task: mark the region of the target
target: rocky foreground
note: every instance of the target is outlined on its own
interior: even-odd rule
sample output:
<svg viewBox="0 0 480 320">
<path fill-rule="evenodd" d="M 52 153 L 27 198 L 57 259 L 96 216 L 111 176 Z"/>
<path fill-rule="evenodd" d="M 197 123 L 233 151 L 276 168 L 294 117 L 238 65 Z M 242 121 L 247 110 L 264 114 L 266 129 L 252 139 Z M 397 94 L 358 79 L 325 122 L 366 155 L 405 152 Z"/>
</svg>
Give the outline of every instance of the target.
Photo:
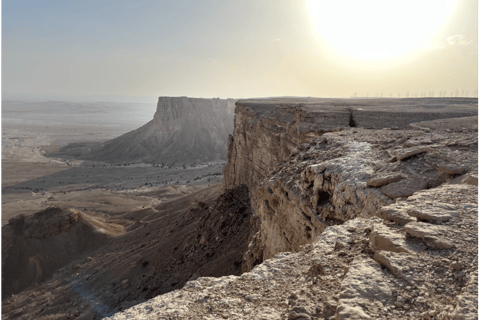
<svg viewBox="0 0 480 320">
<path fill-rule="evenodd" d="M 441 223 L 428 210 L 420 211 L 431 219 L 426 223 L 413 218 L 408 224 L 400 225 L 377 217 L 365 219 L 356 218 L 341 225 L 328 227 L 316 241 L 296 253 L 287 252 L 281 253 L 257 266 L 251 271 L 238 276 L 215 278 L 201 278 L 187 283 L 184 288 L 155 298 L 127 310 L 108 319 L 320 319 L 474 319 L 478 318 L 477 215 L 477 187 L 463 184 L 443 186 L 437 189 L 423 191 L 407 202 L 409 206 L 422 205 L 427 201 L 437 208 L 436 213 L 450 218 Z M 402 203 L 390 207 L 409 216 Z"/>
<path fill-rule="evenodd" d="M 381 129 L 381 119 L 376 112 L 380 105 L 368 106 L 368 101 L 354 108 L 366 109 L 373 120 L 358 116 L 354 112 L 297 103 L 265 100 L 237 102 L 234 136 L 230 138 L 228 164 L 224 171 L 224 180 L 227 187 L 242 183 L 249 185 L 253 209 L 259 221 L 259 231 L 251 238 L 245 255 L 242 275 L 217 278 L 201 278 L 187 282 L 183 288 L 154 298 L 108 318 L 113 320 L 134 319 L 478 319 L 478 119 L 475 105 L 454 106 L 430 101 L 423 106 L 403 107 L 398 113 L 401 125 L 389 118 L 388 110 L 383 113 L 385 128 Z"/>
</svg>

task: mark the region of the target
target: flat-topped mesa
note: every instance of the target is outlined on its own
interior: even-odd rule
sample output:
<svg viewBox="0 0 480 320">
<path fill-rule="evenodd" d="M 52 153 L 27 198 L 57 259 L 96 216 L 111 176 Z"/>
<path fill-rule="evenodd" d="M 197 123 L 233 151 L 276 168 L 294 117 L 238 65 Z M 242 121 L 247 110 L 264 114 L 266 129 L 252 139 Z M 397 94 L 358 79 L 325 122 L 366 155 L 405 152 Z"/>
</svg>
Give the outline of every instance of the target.
<svg viewBox="0 0 480 320">
<path fill-rule="evenodd" d="M 226 121 L 217 121 L 220 120 L 231 120 L 234 112 L 235 99 L 223 99 L 215 98 L 211 99 L 201 98 L 189 98 L 184 96 L 182 97 L 159 97 L 156 112 L 153 120 L 159 130 L 166 131 L 173 131 L 188 130 L 192 124 L 209 130 L 211 126 L 218 126 L 231 128 L 231 124 Z"/>
<path fill-rule="evenodd" d="M 178 97 L 160 97 L 158 103 L 156 112 L 152 120 L 138 129 L 129 132 L 114 139 L 96 145 L 86 144 L 71 144 L 60 149 L 58 153 L 51 156 L 67 158 L 73 157 L 79 159 L 115 163 L 136 162 L 172 164 L 188 164 L 222 160 L 226 160 L 227 155 L 228 135 L 233 133 L 234 99 L 213 99 Z"/>
<path fill-rule="evenodd" d="M 233 137 L 229 137 L 228 154 L 228 162 L 224 170 L 224 187 L 229 188 L 235 185 L 246 184 L 251 188 L 256 187 L 279 162 L 286 161 L 294 149 L 298 147 L 300 143 L 307 141 L 314 137 L 341 127 L 378 128 L 401 128 L 417 122 L 441 119 L 473 116 L 478 114 L 478 99 L 462 98 L 389 99 L 332 99 L 310 98 L 267 98 L 240 100 L 236 102 L 234 132 Z"/>
</svg>

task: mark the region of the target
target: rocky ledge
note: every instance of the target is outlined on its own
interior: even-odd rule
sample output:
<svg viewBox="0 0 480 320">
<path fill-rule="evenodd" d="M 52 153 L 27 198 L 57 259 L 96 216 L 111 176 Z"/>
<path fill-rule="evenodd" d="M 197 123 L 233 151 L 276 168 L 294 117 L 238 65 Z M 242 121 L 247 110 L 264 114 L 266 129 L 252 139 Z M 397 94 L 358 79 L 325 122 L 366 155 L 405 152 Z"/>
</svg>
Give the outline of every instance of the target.
<svg viewBox="0 0 480 320">
<path fill-rule="evenodd" d="M 389 100 L 390 107 L 380 101 L 267 99 L 237 102 L 234 136 L 229 140 L 229 161 L 224 171 L 224 180 L 227 187 L 243 183 L 249 186 L 253 209 L 258 219 L 259 231 L 249 239 L 248 250 L 244 256 L 243 275 L 217 278 L 206 277 L 187 282 L 183 288 L 157 297 L 115 315 L 109 319 L 430 319 L 477 319 L 478 289 L 478 121 L 476 99 Z"/>
<path fill-rule="evenodd" d="M 390 209 L 402 212 L 412 220 L 404 225 L 376 217 L 366 219 L 356 218 L 339 225 L 327 227 L 314 243 L 306 245 L 297 253 L 286 252 L 280 253 L 240 276 L 232 276 L 217 278 L 201 278 L 187 283 L 184 288 L 155 298 L 108 318 L 113 320 L 128 319 L 464 319 L 477 319 L 478 262 L 477 239 L 477 197 L 478 187 L 467 184 L 446 184 L 436 188 L 417 192 L 414 196 L 397 204 L 390 205 Z M 405 208 L 424 208 L 428 202 L 438 215 L 449 216 L 448 220 L 420 219 Z M 431 217 L 431 211 L 419 209 L 426 216 Z"/>
</svg>

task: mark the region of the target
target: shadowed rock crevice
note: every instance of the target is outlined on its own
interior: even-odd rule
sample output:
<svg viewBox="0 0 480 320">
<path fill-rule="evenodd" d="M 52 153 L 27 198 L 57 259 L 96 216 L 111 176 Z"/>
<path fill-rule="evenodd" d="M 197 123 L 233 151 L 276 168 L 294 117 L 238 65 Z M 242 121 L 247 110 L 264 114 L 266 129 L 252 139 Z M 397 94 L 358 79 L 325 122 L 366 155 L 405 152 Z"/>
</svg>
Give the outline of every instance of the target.
<svg viewBox="0 0 480 320">
<path fill-rule="evenodd" d="M 349 126 L 351 127 L 355 127 L 357 126 L 355 121 L 353 117 L 353 114 L 351 110 L 348 111 L 350 111 Z"/>
</svg>

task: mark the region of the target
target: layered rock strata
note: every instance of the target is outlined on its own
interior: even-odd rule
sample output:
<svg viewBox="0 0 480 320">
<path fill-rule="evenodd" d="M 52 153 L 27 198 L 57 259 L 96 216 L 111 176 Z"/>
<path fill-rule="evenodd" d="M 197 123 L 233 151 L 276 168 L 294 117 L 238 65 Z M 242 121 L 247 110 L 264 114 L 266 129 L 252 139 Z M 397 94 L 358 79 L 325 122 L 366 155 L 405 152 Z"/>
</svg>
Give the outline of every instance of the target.
<svg viewBox="0 0 480 320">
<path fill-rule="evenodd" d="M 256 191 L 256 209 L 261 229 L 250 241 L 244 265 L 253 269 L 238 276 L 215 278 L 201 278 L 187 283 L 182 289 L 160 296 L 109 318 L 115 320 L 134 318 L 153 319 L 230 319 L 478 319 L 478 149 L 477 117 L 451 121 L 427 122 L 399 130 L 372 130 L 360 128 L 350 128 L 324 134 L 300 145 L 287 161 L 278 164 L 278 168 L 261 181 Z M 259 264 L 259 257 L 268 258 Z"/>
<path fill-rule="evenodd" d="M 343 99 L 296 98 L 272 98 L 268 99 L 250 99 L 237 101 L 235 111 L 235 124 L 233 136 L 229 137 L 228 148 L 228 161 L 224 171 L 224 184 L 228 189 L 234 185 L 246 183 L 251 188 L 255 188 L 280 162 L 288 160 L 292 151 L 302 143 L 322 134 L 338 128 L 354 127 L 363 128 L 402 128 L 416 122 L 463 117 L 475 116 L 478 112 L 478 104 L 477 99 L 455 99 L 439 98 L 417 99 L 367 99 L 363 100 Z M 455 127 L 460 128 L 466 124 L 461 121 Z"/>
<path fill-rule="evenodd" d="M 440 184 L 448 175 L 444 175 L 437 180 L 437 168 L 432 168 L 426 177 L 409 167 L 412 158 L 434 153 L 435 146 L 428 136 L 431 127 L 412 124 L 434 120 L 448 122 L 448 118 L 458 118 L 454 125 L 449 125 L 458 130 L 473 130 L 472 120 L 466 120 L 465 116 L 476 116 L 478 102 L 474 99 L 382 99 L 361 100 L 300 98 L 245 99 L 236 102 L 234 135 L 229 137 L 228 162 L 224 169 L 224 185 L 227 189 L 242 182 L 249 186 L 252 205 L 262 224 L 261 231 L 251 240 L 244 268 L 248 270 L 262 258 L 269 258 L 279 252 L 296 250 L 301 245 L 313 241 L 327 225 L 339 223 L 358 216 L 371 217 L 379 207 L 387 204 L 397 197 L 405 197 L 425 188 Z M 352 139 L 351 134 L 368 135 L 372 128 L 391 128 L 390 134 L 380 130 L 368 140 Z M 377 162 L 388 163 L 388 168 L 377 174 Z M 351 130 L 343 134 L 327 133 Z M 291 155 L 298 146 L 300 151 Z M 414 135 L 426 135 L 423 139 Z"/>
</svg>

